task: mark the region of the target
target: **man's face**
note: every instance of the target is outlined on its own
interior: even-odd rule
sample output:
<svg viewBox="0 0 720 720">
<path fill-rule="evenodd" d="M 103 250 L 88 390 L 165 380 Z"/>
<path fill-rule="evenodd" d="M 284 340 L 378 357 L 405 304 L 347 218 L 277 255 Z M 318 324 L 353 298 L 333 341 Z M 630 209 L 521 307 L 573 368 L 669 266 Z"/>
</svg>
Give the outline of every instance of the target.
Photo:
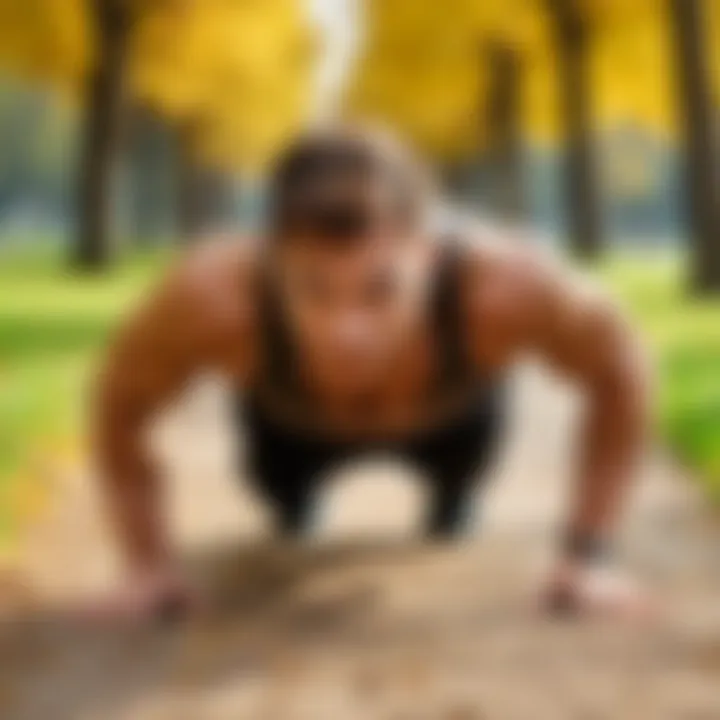
<svg viewBox="0 0 720 720">
<path fill-rule="evenodd" d="M 309 359 L 313 370 L 321 375 L 323 383 L 340 392 L 354 392 L 369 388 L 388 366 L 399 346 L 421 318 L 428 290 L 428 276 L 431 257 L 431 245 L 419 238 L 397 238 L 380 237 L 343 244 L 300 238 L 293 238 L 280 249 L 278 266 L 281 291 L 292 329 L 302 350 Z"/>
</svg>

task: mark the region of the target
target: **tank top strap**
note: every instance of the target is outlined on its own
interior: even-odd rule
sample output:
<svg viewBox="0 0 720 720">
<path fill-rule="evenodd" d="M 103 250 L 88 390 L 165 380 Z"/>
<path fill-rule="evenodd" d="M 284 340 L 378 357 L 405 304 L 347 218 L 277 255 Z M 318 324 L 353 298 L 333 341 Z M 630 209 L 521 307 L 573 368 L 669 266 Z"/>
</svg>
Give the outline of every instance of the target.
<svg viewBox="0 0 720 720">
<path fill-rule="evenodd" d="M 463 323 L 462 312 L 462 294 L 464 257 L 460 238 L 455 234 L 448 234 L 441 237 L 441 245 L 433 297 L 433 313 L 434 333 L 439 362 L 439 367 L 435 385 L 435 392 L 439 397 L 450 396 L 471 385 L 476 376 L 467 345 L 467 333 Z"/>
<path fill-rule="evenodd" d="M 262 390 L 269 390 L 276 394 L 281 392 L 284 397 L 290 397 L 294 400 L 302 400 L 307 396 L 299 377 L 297 350 L 276 285 L 268 269 L 264 268 L 261 272 L 259 300 L 260 334 L 263 358 L 263 372 L 261 378 Z"/>
</svg>

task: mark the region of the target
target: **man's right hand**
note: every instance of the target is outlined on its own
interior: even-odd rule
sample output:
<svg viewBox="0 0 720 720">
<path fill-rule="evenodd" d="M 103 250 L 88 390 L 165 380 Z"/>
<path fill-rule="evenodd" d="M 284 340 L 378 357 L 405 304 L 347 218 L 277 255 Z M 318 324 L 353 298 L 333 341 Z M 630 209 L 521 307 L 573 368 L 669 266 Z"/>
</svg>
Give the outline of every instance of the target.
<svg viewBox="0 0 720 720">
<path fill-rule="evenodd" d="M 173 569 L 163 567 L 129 574 L 121 586 L 116 590 L 83 608 L 83 616 L 92 621 L 141 623 L 154 622 L 163 623 L 176 621 L 182 619 L 198 610 L 200 606 L 199 595 L 178 572 Z"/>
</svg>

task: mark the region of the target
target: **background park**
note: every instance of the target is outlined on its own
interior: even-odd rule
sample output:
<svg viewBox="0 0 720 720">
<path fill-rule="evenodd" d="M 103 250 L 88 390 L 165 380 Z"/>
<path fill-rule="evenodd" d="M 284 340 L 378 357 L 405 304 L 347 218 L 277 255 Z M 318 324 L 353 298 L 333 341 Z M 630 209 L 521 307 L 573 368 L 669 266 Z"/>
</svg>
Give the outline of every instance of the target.
<svg viewBox="0 0 720 720">
<path fill-rule="evenodd" d="M 221 231 L 248 233 L 262 226 L 264 173 L 275 155 L 298 131 L 340 118 L 379 121 L 391 127 L 429 159 L 457 209 L 525 228 L 528 242 L 547 243 L 608 285 L 635 318 L 657 357 L 660 393 L 657 426 L 662 449 L 673 461 L 650 473 L 653 488 L 669 473 L 671 486 L 691 489 L 712 518 L 720 501 L 720 0 L 22 0 L 0 0 L 0 560 L 13 568 L 25 538 L 60 501 L 64 479 L 81 477 L 86 458 L 84 414 L 89 379 L 111 330 L 176 255 L 203 236 Z M 475 670 L 502 667 L 495 649 L 507 626 L 537 640 L 542 658 L 563 638 L 527 628 L 493 593 L 518 594 L 506 578 L 524 556 L 506 544 L 519 526 L 530 535 L 553 486 L 556 464 L 540 464 L 559 400 L 530 391 L 525 402 L 530 449 L 506 486 L 509 517 L 521 519 L 471 550 L 472 564 L 461 566 L 447 558 L 428 576 L 392 570 L 393 551 L 374 556 L 368 581 L 409 593 L 416 605 L 459 587 L 424 610 L 427 623 L 400 636 L 406 613 L 369 625 L 366 648 L 390 656 L 427 632 L 472 654 L 485 650 L 489 667 L 476 659 L 457 671 L 445 651 L 430 654 L 456 681 L 465 671 L 476 685 L 484 676 Z M 327 601 L 316 618 L 302 615 L 292 594 L 304 575 L 368 560 L 361 552 L 329 549 L 293 562 L 271 553 L 243 560 L 246 610 L 219 620 L 214 634 L 189 637 L 189 653 L 171 652 L 188 678 L 233 677 L 247 669 L 237 647 L 295 651 L 318 676 L 302 686 L 322 695 L 346 660 L 360 657 L 361 644 L 346 633 L 344 599 Z M 93 690 L 126 699 L 146 689 L 167 648 L 85 643 L 74 634 L 56 657 L 48 698 L 65 693 L 41 718 L 119 717 L 88 703 Z M 239 526 L 211 473 L 190 458 L 190 445 L 212 447 L 215 425 L 182 417 L 177 421 L 175 446 L 189 451 L 176 470 L 189 524 Z M 83 499 L 41 542 L 42 575 L 74 575 L 99 543 L 86 525 L 91 512 Z M 717 711 L 718 636 L 707 632 L 697 641 L 673 636 L 674 658 L 715 690 L 707 705 Z M 238 709 L 251 695 L 233 695 L 226 714 L 210 714 L 180 692 L 165 714 L 128 714 L 127 718 L 296 717 Z M 38 679 L 25 636 L 0 657 L 0 703 L 9 687 Z M 707 571 L 687 584 L 673 569 L 668 585 L 717 608 Z M 488 694 L 507 684 L 507 702 L 522 702 L 550 688 L 535 669 L 521 694 L 509 673 Z M 660 683 L 641 703 L 697 702 L 701 686 L 685 697 L 671 681 Z M 629 714 L 574 714 L 567 717 L 719 717 L 642 711 L 627 696 Z M 0 593 L 19 590 L 14 575 L 0 571 Z M 516 717 L 566 717 L 534 705 Z M 367 516 L 376 521 L 393 502 L 375 499 Z M 332 650 L 327 677 L 321 654 L 308 638 Z M 497 717 L 469 712 L 431 717 Z M 702 525 L 694 511 L 684 514 L 693 527 Z M 365 690 L 378 684 L 364 675 L 358 682 Z M 679 549 L 684 572 L 693 554 Z M 40 684 L 26 695 L 42 703 Z M 132 671 L 118 670 L 123 651 Z M 205 475 L 201 493 L 192 473 Z M 483 601 L 492 609 L 478 620 Z M 213 690 L 213 704 L 228 687 Z"/>
<path fill-rule="evenodd" d="M 720 299 L 720 217 L 718 97 L 720 90 L 720 4 L 715 0 L 453 0 L 441 4 L 402 0 L 308 5 L 297 0 L 3 0 L 0 7 L 0 290 L 0 527 L 5 545 L 41 498 L 54 465 L 70 462 L 81 452 L 82 389 L 88 368 L 119 315 L 178 248 L 216 229 L 252 230 L 262 211 L 262 172 L 279 148 L 301 128 L 336 116 L 379 119 L 392 126 L 431 159 L 456 201 L 475 212 L 528 225 L 538 239 L 553 243 L 608 280 L 638 318 L 658 352 L 662 393 L 660 428 L 680 457 L 695 468 L 710 497 L 720 495 Z"/>
</svg>

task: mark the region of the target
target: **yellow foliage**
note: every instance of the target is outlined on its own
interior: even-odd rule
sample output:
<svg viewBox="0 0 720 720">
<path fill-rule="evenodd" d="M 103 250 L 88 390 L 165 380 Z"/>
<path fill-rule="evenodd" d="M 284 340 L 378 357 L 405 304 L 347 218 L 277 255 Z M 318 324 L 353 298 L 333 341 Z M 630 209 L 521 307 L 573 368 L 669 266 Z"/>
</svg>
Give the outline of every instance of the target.
<svg viewBox="0 0 720 720">
<path fill-rule="evenodd" d="M 558 136 L 558 49 L 548 0 L 448 0 L 436 3 L 422 3 L 415 0 L 368 0 L 366 7 L 366 46 L 346 101 L 350 114 L 383 119 L 411 137 L 425 151 L 444 158 L 479 149 L 484 142 L 483 123 L 488 85 L 487 46 L 499 43 L 515 52 L 523 68 L 522 99 L 526 135 L 536 140 L 550 140 Z M 673 60 L 666 0 L 574 0 L 588 30 L 589 80 L 597 125 L 602 128 L 622 123 L 633 123 L 663 134 L 673 130 Z M 713 6 L 713 59 L 716 81 L 720 85 L 720 0 L 705 0 Z"/>
<path fill-rule="evenodd" d="M 599 124 L 605 126 L 621 122 L 631 122 L 663 134 L 671 132 L 673 125 L 673 60 L 669 22 L 666 10 L 667 0 L 636 0 L 612 18 L 608 18 L 594 30 L 591 79 L 595 100 L 595 107 Z"/>
<path fill-rule="evenodd" d="M 411 0 L 371 0 L 365 4 L 366 18 L 365 43 L 347 99 L 350 114 L 373 118 L 378 116 L 396 127 L 426 151 L 442 155 L 460 153 L 466 150 L 475 128 L 479 129 L 477 103 L 483 78 L 480 72 L 479 51 L 476 28 L 469 22 L 471 5 L 467 0 L 451 0 L 441 3 L 422 3 Z"/>
<path fill-rule="evenodd" d="M 304 121 L 311 96 L 315 48 L 315 41 L 300 0 L 186 0 L 180 4 L 159 5 L 145 13 L 139 23 L 132 54 L 131 83 L 137 96 L 183 127 L 191 127 L 195 149 L 208 160 L 219 165 L 259 165 L 266 161 Z"/>
<path fill-rule="evenodd" d="M 86 0 L 0 0 L 0 64 L 7 70 L 40 81 L 46 81 L 61 89 L 77 89 L 91 60 L 91 41 L 86 12 Z"/>
<path fill-rule="evenodd" d="M 371 0 L 366 3 L 366 42 L 346 102 L 349 114 L 383 119 L 411 138 L 424 151 L 440 157 L 462 156 L 479 148 L 485 141 L 483 124 L 488 81 L 487 52 L 491 45 L 500 44 L 516 52 L 525 70 L 524 95 L 525 114 L 534 119 L 539 133 L 546 132 L 554 125 L 553 95 L 548 78 L 552 67 L 551 46 L 546 15 L 540 10 L 541 0 L 446 0 L 441 3 L 421 3 L 414 0 Z"/>
<path fill-rule="evenodd" d="M 129 0 L 135 20 L 131 44 L 129 76 L 131 92 L 183 129 L 191 128 L 195 150 L 213 163 L 224 165 L 262 165 L 295 131 L 309 111 L 318 41 L 306 15 L 305 0 Z M 484 144 L 488 80 L 488 47 L 499 44 L 514 51 L 523 68 L 522 111 L 527 136 L 539 141 L 557 137 L 557 49 L 547 0 L 444 0 L 438 3 L 415 0 L 364 0 L 365 43 L 347 93 L 346 108 L 351 115 L 381 119 L 393 125 L 424 150 L 439 157 L 461 156 L 475 151 Z M 666 0 L 574 0 L 590 31 L 590 77 L 596 121 L 601 126 L 630 122 L 664 134 L 673 131 L 673 60 Z M 93 39 L 87 18 L 88 0 L 0 0 L 0 66 L 69 89 L 77 90 L 92 59 Z M 705 0 L 714 92 L 720 98 L 720 0 Z"/>
<path fill-rule="evenodd" d="M 710 56 L 711 78 L 714 95 L 715 104 L 720 108 L 720 0 L 706 0 L 708 15 L 708 22 L 707 24 L 709 37 L 707 43 L 710 48 Z"/>
<path fill-rule="evenodd" d="M 317 44 L 302 0 L 126 0 L 132 18 L 128 74 L 131 93 L 179 125 L 193 125 L 197 151 L 206 153 L 207 159 L 224 165 L 259 164 L 265 161 L 305 119 L 312 94 L 313 71 Z M 0 0 L 0 65 L 11 72 L 77 92 L 92 61 L 93 34 L 88 14 L 88 0 Z"/>
</svg>

